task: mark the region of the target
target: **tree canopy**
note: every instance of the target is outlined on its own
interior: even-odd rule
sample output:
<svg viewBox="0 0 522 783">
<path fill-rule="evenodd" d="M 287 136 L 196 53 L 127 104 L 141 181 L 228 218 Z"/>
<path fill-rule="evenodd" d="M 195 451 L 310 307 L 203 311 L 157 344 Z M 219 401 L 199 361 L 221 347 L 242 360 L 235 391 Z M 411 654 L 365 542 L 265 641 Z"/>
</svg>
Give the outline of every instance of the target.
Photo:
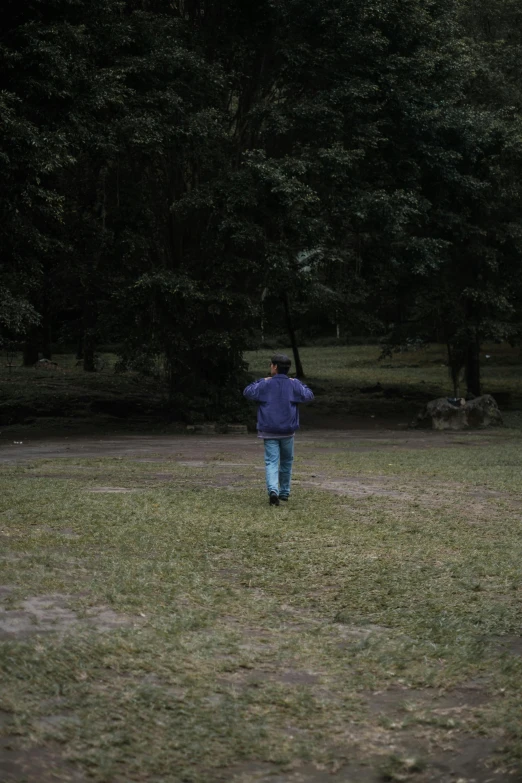
<svg viewBox="0 0 522 783">
<path fill-rule="evenodd" d="M 86 371 L 94 371 L 96 344 L 109 341 L 120 344 L 123 366 L 136 366 L 153 355 L 165 361 L 172 395 L 197 397 L 209 415 L 232 395 L 245 348 L 253 344 L 262 309 L 276 313 L 288 330 L 314 321 L 344 330 L 365 330 L 387 335 L 390 348 L 408 340 L 443 339 L 453 361 L 466 364 L 469 390 L 480 392 L 479 345 L 486 339 L 518 341 L 521 331 L 521 115 L 522 13 L 514 0 L 371 0 L 264 0 L 250 5 L 234 0 L 30 0 L 22 4 L 8 0 L 0 48 L 1 281 L 0 335 L 24 342 L 26 363 L 50 352 L 53 339 L 76 340 Z"/>
</svg>

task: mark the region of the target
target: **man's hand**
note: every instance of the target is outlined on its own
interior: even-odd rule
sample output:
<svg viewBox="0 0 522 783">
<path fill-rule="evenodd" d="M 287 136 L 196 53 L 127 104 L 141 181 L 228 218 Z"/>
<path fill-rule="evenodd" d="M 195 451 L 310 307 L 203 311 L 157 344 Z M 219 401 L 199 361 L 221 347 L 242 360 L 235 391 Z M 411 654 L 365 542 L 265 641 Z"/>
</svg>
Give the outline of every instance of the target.
<svg viewBox="0 0 522 783">
<path fill-rule="evenodd" d="M 272 376 L 268 376 L 263 379 L 265 380 L 271 380 L 272 378 Z"/>
</svg>

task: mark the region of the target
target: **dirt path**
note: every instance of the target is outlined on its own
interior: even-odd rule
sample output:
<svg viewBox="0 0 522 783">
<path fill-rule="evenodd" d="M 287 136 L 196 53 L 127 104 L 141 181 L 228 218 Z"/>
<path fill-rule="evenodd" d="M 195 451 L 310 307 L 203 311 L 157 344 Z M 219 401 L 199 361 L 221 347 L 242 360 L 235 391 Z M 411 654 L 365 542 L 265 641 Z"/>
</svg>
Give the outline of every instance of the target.
<svg viewBox="0 0 522 783">
<path fill-rule="evenodd" d="M 479 517 L 490 512 L 485 501 L 497 497 L 498 493 L 466 488 L 458 482 L 416 482 L 411 476 L 407 486 L 400 486 L 395 476 L 356 476 L 349 473 L 350 455 L 375 451 L 401 451 L 483 447 L 497 442 L 501 436 L 495 431 L 476 433 L 445 433 L 390 429 L 377 430 L 357 429 L 346 430 L 309 429 L 300 432 L 296 438 L 296 453 L 300 459 L 299 468 L 293 472 L 295 486 L 321 489 L 340 495 L 362 498 L 373 496 L 394 498 L 398 501 L 417 501 L 426 506 L 438 505 L 453 501 L 456 493 L 465 498 L 470 510 Z M 261 441 L 253 435 L 224 435 L 202 434 L 180 435 L 123 435 L 91 436 L 34 437 L 22 441 L 0 438 L 0 465 L 35 463 L 36 472 L 24 478 L 46 477 L 38 467 L 38 461 L 55 460 L 110 458 L 131 460 L 136 463 L 181 466 L 189 469 L 190 474 L 183 477 L 183 483 L 230 488 L 260 484 L 260 474 L 264 469 Z M 64 471 L 55 471 L 49 474 L 50 478 L 89 480 L 88 471 L 68 468 Z M 338 457 L 346 467 L 327 471 L 320 465 L 321 455 Z M 142 488 L 151 482 L 173 480 L 173 473 L 144 474 L 141 482 Z M 141 489 L 106 486 L 106 482 L 89 490 L 93 492 L 135 492 Z M 511 503 L 520 504 L 522 499 L 505 498 Z M 202 475 L 201 468 L 209 468 L 208 475 Z"/>
<path fill-rule="evenodd" d="M 248 460 L 258 451 L 259 442 L 254 435 L 112 435 L 41 437 L 37 435 L 17 436 L 0 434 L 0 463 L 15 464 L 19 462 L 46 459 L 79 457 L 84 458 L 109 457 L 155 457 L 159 462 L 177 455 L 187 460 L 203 460 L 223 451 L 236 454 L 237 461 Z M 389 429 L 357 429 L 311 429 L 301 431 L 296 437 L 296 444 L 326 443 L 339 452 L 361 451 L 389 448 L 419 449 L 486 445 L 499 439 L 499 434 L 495 431 L 476 433 L 470 432 L 440 433 L 428 431 Z"/>
</svg>

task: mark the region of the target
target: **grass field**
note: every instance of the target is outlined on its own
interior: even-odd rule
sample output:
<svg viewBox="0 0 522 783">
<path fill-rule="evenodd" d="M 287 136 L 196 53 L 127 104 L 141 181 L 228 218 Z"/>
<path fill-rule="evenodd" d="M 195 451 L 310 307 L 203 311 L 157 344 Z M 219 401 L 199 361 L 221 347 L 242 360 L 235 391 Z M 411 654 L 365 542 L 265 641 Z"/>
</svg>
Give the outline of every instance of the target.
<svg viewBox="0 0 522 783">
<path fill-rule="evenodd" d="M 168 403 L 168 391 L 161 381 L 132 372 L 114 374 L 116 354 L 101 354 L 100 372 L 92 374 L 82 372 L 72 354 L 55 354 L 57 368 L 37 369 L 20 367 L 21 356 L 14 357 L 12 368 L 0 366 L 0 426 L 21 425 L 31 430 L 38 428 L 51 430 L 95 426 L 112 429 L 124 426 L 148 428 L 177 420 L 188 421 Z M 428 400 L 440 396 L 453 395 L 443 346 L 433 345 L 424 350 L 394 354 L 391 358 L 380 360 L 379 346 L 358 346 L 326 348 L 308 347 L 300 349 L 307 379 L 317 395 L 312 417 L 315 424 L 322 417 L 340 416 L 377 417 L 409 422 Z M 522 409 L 522 364 L 519 350 L 503 345 L 486 345 L 482 356 L 484 392 L 505 395 L 500 407 L 509 411 Z M 250 373 L 258 377 L 267 374 L 270 349 L 245 353 Z M 373 392 L 367 391 L 378 384 L 382 387 Z"/>
<path fill-rule="evenodd" d="M 393 354 L 390 358 L 380 359 L 381 351 L 380 346 L 314 347 L 300 349 L 300 353 L 308 383 L 318 391 L 320 409 L 325 413 L 342 412 L 366 416 L 370 411 L 385 416 L 408 415 L 428 400 L 442 396 L 453 396 L 453 388 L 448 372 L 445 346 L 433 344 L 422 350 Z M 483 393 L 509 395 L 508 409 L 522 409 L 522 364 L 520 348 L 492 344 L 482 347 L 482 375 Z M 245 354 L 252 372 L 260 376 L 266 374 L 271 350 L 261 350 Z M 381 383 L 382 391 L 374 393 L 361 393 L 360 389 L 375 387 Z M 282 351 L 292 356 L 291 349 L 283 347 Z M 459 392 L 465 394 L 464 382 Z"/>
<path fill-rule="evenodd" d="M 144 418 L 166 418 L 167 406 L 167 391 L 163 383 L 152 377 L 145 377 L 135 372 L 115 373 L 114 368 L 118 357 L 114 354 L 104 354 L 100 355 L 99 372 L 85 373 L 73 354 L 56 354 L 53 360 L 57 365 L 40 368 L 24 368 L 21 364 L 21 356 L 15 356 L 11 367 L 5 364 L 0 367 L 0 425 L 7 426 L 25 424 L 29 429 L 44 428 L 49 430 L 79 426 L 117 426 L 119 421 Z"/>
<path fill-rule="evenodd" d="M 286 507 L 268 508 L 265 497 L 260 446 L 253 437 L 156 439 L 143 448 L 138 438 L 119 452 L 116 441 L 95 441 L 89 457 L 81 457 L 83 442 L 68 439 L 57 459 L 38 459 L 5 443 L 0 450 L 0 586 L 0 779 L 5 783 L 70 781 L 172 783 L 182 782 L 297 783 L 408 781 L 415 783 L 513 781 L 522 780 L 522 639 L 520 623 L 522 540 L 521 442 L 516 431 L 508 430 L 477 433 L 434 434 L 398 433 L 311 433 L 298 441 L 293 498 Z"/>
</svg>

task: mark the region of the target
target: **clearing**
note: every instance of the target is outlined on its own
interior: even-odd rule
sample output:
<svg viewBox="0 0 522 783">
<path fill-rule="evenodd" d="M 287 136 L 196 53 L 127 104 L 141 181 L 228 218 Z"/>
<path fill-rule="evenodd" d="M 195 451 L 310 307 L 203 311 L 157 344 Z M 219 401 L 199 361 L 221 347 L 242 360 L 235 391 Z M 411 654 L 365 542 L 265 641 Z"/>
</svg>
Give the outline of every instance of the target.
<svg viewBox="0 0 522 783">
<path fill-rule="evenodd" d="M 362 430 L 304 430 L 297 440 L 293 495 L 287 507 L 270 508 L 266 502 L 261 445 L 254 436 L 95 435 L 42 438 L 7 430 L 0 440 L 0 778 L 3 783 L 131 783 L 220 783 L 378 783 L 382 781 L 486 783 L 522 780 L 522 639 L 520 619 L 522 540 L 521 442 L 517 429 L 447 434 L 376 428 Z"/>
</svg>

